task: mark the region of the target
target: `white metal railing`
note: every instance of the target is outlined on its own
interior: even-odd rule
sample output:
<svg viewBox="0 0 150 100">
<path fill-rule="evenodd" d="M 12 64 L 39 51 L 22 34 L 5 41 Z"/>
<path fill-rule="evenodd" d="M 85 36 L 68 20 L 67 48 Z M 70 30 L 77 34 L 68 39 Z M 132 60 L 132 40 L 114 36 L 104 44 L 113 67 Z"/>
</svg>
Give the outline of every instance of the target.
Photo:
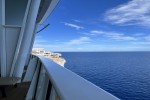
<svg viewBox="0 0 150 100">
<path fill-rule="evenodd" d="M 25 81 L 30 81 L 31 79 L 31 84 L 26 97 L 26 100 L 36 99 L 37 100 L 119 100 L 119 99 L 111 94 L 100 88 L 88 81 L 69 70 L 63 67 L 62 67 L 51 60 L 47 58 L 43 57 L 38 57 L 34 56 L 30 61 L 29 64 L 24 80 Z M 34 71 L 34 75 L 33 73 Z"/>
</svg>

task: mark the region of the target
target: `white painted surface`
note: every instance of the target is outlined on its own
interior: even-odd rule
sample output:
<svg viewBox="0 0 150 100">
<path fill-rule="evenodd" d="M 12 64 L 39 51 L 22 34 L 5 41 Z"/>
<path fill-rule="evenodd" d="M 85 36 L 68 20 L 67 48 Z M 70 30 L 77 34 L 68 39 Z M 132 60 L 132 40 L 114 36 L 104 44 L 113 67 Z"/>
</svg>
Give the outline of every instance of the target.
<svg viewBox="0 0 150 100">
<path fill-rule="evenodd" d="M 45 14 L 39 23 L 40 24 L 42 24 L 48 17 L 52 12 L 60 0 L 52 0 L 51 4 L 50 5 Z"/>
<path fill-rule="evenodd" d="M 41 75 L 42 73 L 41 78 L 39 81 L 40 84 L 38 86 L 40 87 L 38 91 L 37 89 L 38 93 L 36 95 L 36 99 L 39 100 L 46 100 L 47 88 L 48 88 L 49 78 L 46 73 L 43 67 L 43 73 L 42 71 Z"/>
<path fill-rule="evenodd" d="M 30 46 L 32 43 L 32 39 L 34 32 L 34 31 L 36 27 L 36 23 L 37 25 L 36 20 L 37 16 L 40 3 L 41 0 L 32 0 L 29 12 L 27 19 L 26 26 L 25 24 L 24 34 L 22 40 L 21 40 L 22 42 L 20 46 L 21 46 L 19 52 L 18 56 L 17 59 L 18 57 L 16 64 L 13 74 L 15 77 L 22 77 L 23 70 L 25 65 L 28 54 L 28 53 L 30 50 Z"/>
<path fill-rule="evenodd" d="M 18 56 L 19 56 L 19 52 L 20 50 L 23 37 L 25 29 L 25 28 L 27 21 L 28 14 L 31 2 L 31 0 L 28 0 L 28 1 L 25 13 L 22 26 L 21 31 L 19 36 L 18 41 L 16 48 L 16 50 L 14 56 L 13 63 L 11 68 L 10 77 L 14 76 L 13 75 L 14 70 L 16 65 Z"/>
<path fill-rule="evenodd" d="M 38 61 L 37 58 L 32 58 L 29 62 L 29 64 L 27 68 L 27 71 L 23 80 L 23 82 L 28 82 L 32 81 L 34 75 L 37 65 Z"/>
<path fill-rule="evenodd" d="M 6 74 L 7 72 L 6 76 L 9 76 L 10 75 L 10 71 L 12 66 L 14 56 L 16 49 L 17 44 L 18 42 L 18 38 L 20 33 L 20 29 L 22 28 L 16 27 L 5 27 L 5 30 L 6 34 L 5 32 L 6 36 L 5 34 L 6 38 L 6 57 L 7 67 Z"/>
<path fill-rule="evenodd" d="M 2 47 L 2 16 L 0 16 L 0 47 Z M 2 15 L 2 0 L 0 2 L 0 15 Z M 1 72 L 1 57 L 2 59 L 1 54 L 1 48 L 0 51 L 0 74 Z"/>
<path fill-rule="evenodd" d="M 37 84 L 38 77 L 40 66 L 39 62 L 36 68 L 36 71 L 35 72 L 32 80 L 28 91 L 26 97 L 26 99 L 24 100 L 32 100 L 34 96 L 36 88 L 36 84 Z"/>
<path fill-rule="evenodd" d="M 2 21 L 1 26 L 2 24 L 1 29 L 1 34 L 0 32 L 1 36 L 1 77 L 6 77 L 6 73 L 7 75 L 6 70 L 6 65 L 7 67 L 6 60 L 6 41 L 5 43 L 6 39 L 5 32 L 5 28 L 2 26 L 5 25 L 5 0 L 1 0 L 1 6 L 2 8 L 1 12 L 2 10 L 1 15 L 2 20 L 0 21 Z"/>
</svg>

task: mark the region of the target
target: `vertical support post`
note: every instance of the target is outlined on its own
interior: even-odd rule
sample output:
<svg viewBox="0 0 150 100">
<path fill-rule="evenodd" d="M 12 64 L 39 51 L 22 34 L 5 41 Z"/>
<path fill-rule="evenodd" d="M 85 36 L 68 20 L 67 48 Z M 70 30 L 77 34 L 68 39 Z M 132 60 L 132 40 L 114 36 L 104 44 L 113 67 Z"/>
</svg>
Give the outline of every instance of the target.
<svg viewBox="0 0 150 100">
<path fill-rule="evenodd" d="M 35 26 L 37 25 L 36 20 L 40 4 L 41 0 L 32 0 L 31 5 L 28 16 L 25 28 L 24 34 L 21 42 L 20 49 L 18 54 L 17 61 L 15 65 L 15 70 L 14 68 L 13 76 L 18 77 L 22 77 L 23 70 L 26 62 L 26 59 L 28 55 L 28 53 L 30 49 L 30 45 L 32 41 L 33 37 L 32 39 L 34 32 Z"/>
<path fill-rule="evenodd" d="M 1 44 L 2 48 L 0 54 L 1 52 L 1 77 L 6 77 L 6 73 L 7 75 L 6 70 L 6 65 L 7 67 L 6 62 L 6 39 L 5 28 L 2 26 L 5 25 L 5 0 L 1 0 L 1 5 L 0 5 L 2 8 L 1 14 L 2 16 L 1 29 L 2 33 L 1 31 Z"/>
<path fill-rule="evenodd" d="M 19 52 L 21 45 L 21 44 L 23 37 L 24 33 L 27 20 L 29 11 L 31 4 L 31 0 L 28 0 L 28 2 L 26 10 L 24 17 L 23 23 L 19 37 L 17 47 L 16 45 L 16 49 L 14 57 L 13 62 L 10 73 L 10 77 L 12 77 L 16 64 L 18 56 L 19 56 Z"/>
<path fill-rule="evenodd" d="M 51 82 L 49 81 L 47 90 L 46 99 L 47 100 L 49 100 L 51 92 L 52 86 Z"/>
<path fill-rule="evenodd" d="M 32 38 L 32 42 L 31 42 L 29 51 L 27 56 L 26 63 L 27 66 L 28 64 L 27 63 L 29 63 L 29 59 L 31 54 L 32 54 L 32 50 L 34 43 L 35 38 L 37 29 L 38 27 L 38 26 L 37 24 L 34 30 L 34 32 Z"/>
<path fill-rule="evenodd" d="M 53 86 L 51 90 L 50 99 L 48 100 L 59 100 L 59 98 Z"/>
<path fill-rule="evenodd" d="M 38 86 L 36 97 L 35 99 L 40 100 L 46 100 L 47 89 L 48 87 L 49 77 L 48 77 L 44 68 L 43 66 L 42 69 L 43 70 L 40 76 L 41 77 L 38 83 L 39 83 Z M 41 81 L 42 81 L 42 82 L 41 83 Z M 49 100 L 49 99 L 48 98 L 48 100 Z"/>
<path fill-rule="evenodd" d="M 5 86 L 1 86 L 0 89 L 2 93 L 2 97 L 4 98 L 8 96 L 6 96 Z"/>
<path fill-rule="evenodd" d="M 39 60 L 37 66 L 37 67 L 32 80 L 31 83 L 31 84 L 28 91 L 26 98 L 26 100 L 34 100 L 34 95 L 36 94 L 35 90 L 36 91 L 38 79 L 41 66 L 41 62 Z"/>
</svg>

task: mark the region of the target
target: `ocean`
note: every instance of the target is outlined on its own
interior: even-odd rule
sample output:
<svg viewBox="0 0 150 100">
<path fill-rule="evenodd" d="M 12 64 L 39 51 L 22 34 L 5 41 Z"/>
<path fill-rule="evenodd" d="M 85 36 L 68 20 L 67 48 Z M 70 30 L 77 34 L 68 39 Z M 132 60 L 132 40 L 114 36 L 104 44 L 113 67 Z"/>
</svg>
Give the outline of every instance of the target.
<svg viewBox="0 0 150 100">
<path fill-rule="evenodd" d="M 62 57 L 66 59 L 67 63 L 66 61 L 65 67 L 91 82 L 110 93 L 123 100 L 150 100 L 150 52 L 62 52 Z"/>
</svg>

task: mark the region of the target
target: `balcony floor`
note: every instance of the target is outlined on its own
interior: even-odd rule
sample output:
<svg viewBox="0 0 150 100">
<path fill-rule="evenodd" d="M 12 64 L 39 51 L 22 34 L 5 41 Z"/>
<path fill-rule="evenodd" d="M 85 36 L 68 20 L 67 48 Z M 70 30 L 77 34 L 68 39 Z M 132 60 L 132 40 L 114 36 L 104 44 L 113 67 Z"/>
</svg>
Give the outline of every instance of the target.
<svg viewBox="0 0 150 100">
<path fill-rule="evenodd" d="M 0 91 L 0 100 L 25 100 L 26 94 L 27 94 L 30 83 L 20 83 L 16 85 L 18 86 L 17 87 L 11 86 L 9 86 L 5 88 L 6 94 L 7 97 L 3 98 L 2 97 L 2 91 Z"/>
</svg>

